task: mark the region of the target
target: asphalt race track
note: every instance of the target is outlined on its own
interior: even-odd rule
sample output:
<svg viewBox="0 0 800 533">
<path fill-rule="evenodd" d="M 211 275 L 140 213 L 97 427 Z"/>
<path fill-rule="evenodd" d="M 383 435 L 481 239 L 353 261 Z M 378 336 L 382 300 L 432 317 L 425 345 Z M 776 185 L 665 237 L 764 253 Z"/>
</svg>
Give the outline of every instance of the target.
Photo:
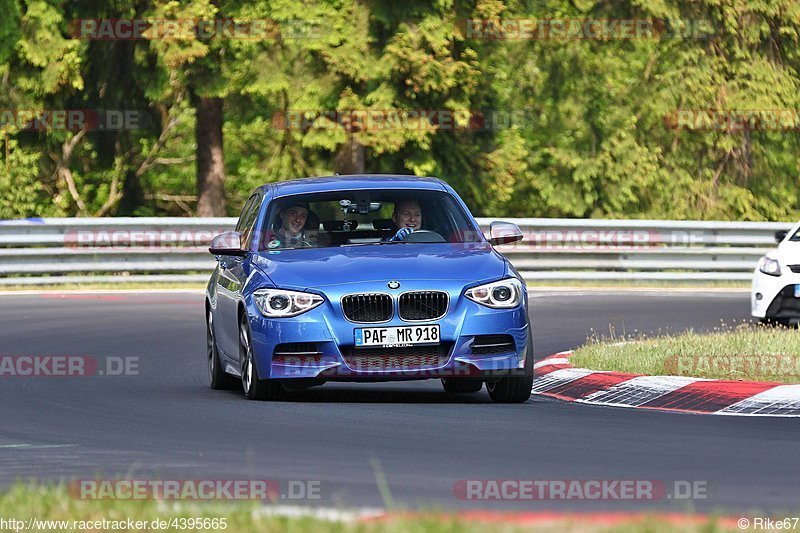
<svg viewBox="0 0 800 533">
<path fill-rule="evenodd" d="M 376 476 L 383 473 L 395 502 L 410 507 L 521 509 L 723 511 L 735 515 L 755 508 L 775 513 L 800 509 L 797 482 L 800 477 L 800 424 L 794 419 L 686 415 L 589 406 L 536 397 L 522 405 L 494 405 L 485 393 L 447 398 L 437 381 L 378 384 L 331 384 L 308 392 L 293 402 L 267 403 L 245 401 L 239 392 L 211 391 L 207 386 L 202 294 L 167 294 L 0 296 L 0 355 L 58 355 L 138 358 L 138 375 L 77 377 L 0 377 L 0 401 L 3 417 L 0 439 L 0 483 L 31 478 L 46 480 L 128 476 L 133 478 L 314 480 L 321 483 L 323 499 L 291 503 L 356 507 L 381 507 L 385 504 L 377 489 Z M 709 329 L 749 318 L 747 292 L 546 292 L 531 294 L 537 358 L 580 345 L 592 331 L 607 332 L 610 324 L 620 333 Z M 489 479 L 584 480 L 645 480 L 701 482 L 708 497 L 690 500 L 628 501 L 465 501 L 453 495 L 456 481 Z"/>
</svg>

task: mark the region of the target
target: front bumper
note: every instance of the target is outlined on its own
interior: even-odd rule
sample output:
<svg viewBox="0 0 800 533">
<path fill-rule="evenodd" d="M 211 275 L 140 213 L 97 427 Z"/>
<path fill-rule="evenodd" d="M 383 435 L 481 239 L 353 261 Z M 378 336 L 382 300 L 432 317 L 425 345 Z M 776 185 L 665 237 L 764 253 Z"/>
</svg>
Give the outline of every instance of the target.
<svg viewBox="0 0 800 533">
<path fill-rule="evenodd" d="M 348 322 L 343 316 L 337 295 L 326 295 L 326 303 L 308 312 L 293 318 L 270 319 L 263 317 L 250 302 L 248 308 L 253 347 L 259 375 L 265 378 L 282 379 L 308 379 L 322 381 L 379 381 L 463 376 L 487 378 L 526 374 L 526 360 L 533 357 L 531 333 L 528 321 L 526 304 L 507 310 L 490 309 L 463 297 L 459 286 L 458 292 L 450 292 L 450 308 L 442 319 L 423 322 L 440 326 L 440 342 L 438 347 L 415 347 L 396 349 L 358 349 L 354 347 L 355 329 L 366 327 L 387 327 L 413 325 L 396 317 L 382 324 L 364 324 Z M 494 351 L 480 348 L 473 349 L 476 339 L 485 339 L 489 335 L 505 335 L 508 342 L 497 347 Z M 287 355 L 283 347 L 293 344 L 304 345 L 300 355 Z M 428 290 L 431 285 L 422 284 L 418 287 L 406 282 L 404 290 Z M 365 292 L 370 292 L 370 288 L 358 287 Z"/>
<path fill-rule="evenodd" d="M 795 319 L 800 318 L 800 298 L 795 297 L 795 286 L 800 284 L 800 273 L 794 273 L 786 267 L 782 265 L 783 272 L 781 276 L 772 276 L 762 273 L 756 269 L 754 275 L 751 293 L 751 315 L 757 318 Z"/>
</svg>

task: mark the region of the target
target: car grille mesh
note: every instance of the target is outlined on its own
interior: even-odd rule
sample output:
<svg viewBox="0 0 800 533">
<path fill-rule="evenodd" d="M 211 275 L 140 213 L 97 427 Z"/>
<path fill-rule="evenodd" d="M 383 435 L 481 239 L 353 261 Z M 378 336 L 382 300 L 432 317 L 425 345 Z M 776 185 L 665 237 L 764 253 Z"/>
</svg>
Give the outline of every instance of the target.
<svg viewBox="0 0 800 533">
<path fill-rule="evenodd" d="M 386 371 L 392 372 L 435 368 L 443 366 L 447 363 L 452 342 L 433 346 L 417 346 L 402 348 L 360 348 L 350 347 L 343 350 L 343 355 L 346 363 L 352 370 L 369 372 Z"/>
<path fill-rule="evenodd" d="M 794 298 L 794 284 L 784 287 L 776 296 L 768 308 L 766 314 L 767 316 L 779 318 L 794 318 L 800 315 L 800 298 Z"/>
<path fill-rule="evenodd" d="M 373 323 L 383 322 L 390 320 L 393 314 L 392 303 L 392 299 L 388 294 L 370 293 L 348 295 L 342 298 L 342 307 L 345 317 L 349 320 L 354 322 Z"/>
<path fill-rule="evenodd" d="M 401 319 L 410 321 L 431 320 L 440 318 L 446 314 L 449 298 L 447 292 L 437 291 L 416 291 L 402 294 L 399 299 L 399 314 Z"/>
</svg>

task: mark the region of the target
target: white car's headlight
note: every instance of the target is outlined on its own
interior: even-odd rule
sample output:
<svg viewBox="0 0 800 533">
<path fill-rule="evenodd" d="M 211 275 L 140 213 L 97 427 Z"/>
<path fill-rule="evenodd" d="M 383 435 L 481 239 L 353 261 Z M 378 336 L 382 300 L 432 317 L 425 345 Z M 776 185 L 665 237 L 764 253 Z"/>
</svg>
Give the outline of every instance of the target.
<svg viewBox="0 0 800 533">
<path fill-rule="evenodd" d="M 512 308 L 517 306 L 521 301 L 523 292 L 521 282 L 515 278 L 510 278 L 474 287 L 466 291 L 466 297 L 478 303 L 491 308 Z"/>
<path fill-rule="evenodd" d="M 253 293 L 253 299 L 260 312 L 265 316 L 271 318 L 289 317 L 296 316 L 312 309 L 318 306 L 323 302 L 323 298 L 318 295 L 309 293 L 279 289 L 259 289 Z"/>
<path fill-rule="evenodd" d="M 781 271 L 779 263 L 777 260 L 764 256 L 759 261 L 758 267 L 759 271 L 765 274 L 773 276 L 781 276 Z"/>
</svg>

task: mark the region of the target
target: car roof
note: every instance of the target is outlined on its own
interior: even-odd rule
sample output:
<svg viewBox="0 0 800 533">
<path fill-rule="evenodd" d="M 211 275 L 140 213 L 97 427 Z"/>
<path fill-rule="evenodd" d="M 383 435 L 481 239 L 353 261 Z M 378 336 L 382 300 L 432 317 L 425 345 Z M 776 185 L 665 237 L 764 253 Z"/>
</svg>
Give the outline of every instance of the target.
<svg viewBox="0 0 800 533">
<path fill-rule="evenodd" d="M 445 191 L 447 190 L 441 179 L 430 177 L 421 177 L 405 175 L 342 175 L 305 178 L 266 184 L 258 189 L 264 191 L 271 188 L 274 192 L 274 196 L 279 197 L 297 194 L 343 190 L 396 189 L 415 189 Z"/>
</svg>

